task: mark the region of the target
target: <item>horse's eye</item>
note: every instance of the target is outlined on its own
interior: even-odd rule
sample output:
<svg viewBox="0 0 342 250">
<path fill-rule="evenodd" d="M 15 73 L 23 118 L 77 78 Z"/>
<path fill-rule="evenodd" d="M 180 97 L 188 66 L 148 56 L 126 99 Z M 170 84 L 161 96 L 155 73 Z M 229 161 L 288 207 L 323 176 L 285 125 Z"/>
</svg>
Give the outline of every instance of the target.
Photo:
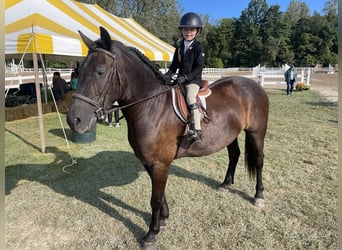
<svg viewBox="0 0 342 250">
<path fill-rule="evenodd" d="M 98 70 L 97 73 L 100 77 L 101 76 L 105 74 L 105 70 Z"/>
</svg>

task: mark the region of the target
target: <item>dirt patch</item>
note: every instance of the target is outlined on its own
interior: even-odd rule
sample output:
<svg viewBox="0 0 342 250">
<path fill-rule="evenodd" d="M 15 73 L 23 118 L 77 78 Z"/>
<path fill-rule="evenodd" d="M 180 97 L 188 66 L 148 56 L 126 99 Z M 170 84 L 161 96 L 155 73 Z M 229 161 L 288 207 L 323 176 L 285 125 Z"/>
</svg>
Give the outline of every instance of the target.
<svg viewBox="0 0 342 250">
<path fill-rule="evenodd" d="M 325 97 L 329 100 L 333 102 L 338 102 L 338 73 L 330 74 L 323 73 L 319 73 L 315 74 L 315 73 L 311 75 L 310 83 L 312 91 L 313 90 L 318 91 L 321 95 Z"/>
</svg>

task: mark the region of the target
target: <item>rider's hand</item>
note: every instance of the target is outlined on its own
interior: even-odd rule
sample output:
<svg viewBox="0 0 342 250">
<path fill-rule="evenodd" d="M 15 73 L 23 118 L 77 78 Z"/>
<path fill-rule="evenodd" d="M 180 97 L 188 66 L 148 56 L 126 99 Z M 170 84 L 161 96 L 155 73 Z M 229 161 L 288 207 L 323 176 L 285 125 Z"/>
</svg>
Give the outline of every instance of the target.
<svg viewBox="0 0 342 250">
<path fill-rule="evenodd" d="M 181 84 L 187 81 L 187 78 L 184 76 L 179 76 L 176 80 L 177 84 Z"/>
<path fill-rule="evenodd" d="M 165 81 L 170 82 L 172 78 L 171 79 L 172 75 L 172 72 L 168 72 L 163 75 L 163 76 L 165 80 Z"/>
</svg>

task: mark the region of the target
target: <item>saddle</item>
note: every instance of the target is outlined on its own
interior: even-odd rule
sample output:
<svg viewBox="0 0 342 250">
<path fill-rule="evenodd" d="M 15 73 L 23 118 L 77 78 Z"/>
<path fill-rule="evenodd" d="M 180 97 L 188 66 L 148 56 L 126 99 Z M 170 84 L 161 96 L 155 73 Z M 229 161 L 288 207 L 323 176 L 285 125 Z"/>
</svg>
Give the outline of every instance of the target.
<svg viewBox="0 0 342 250">
<path fill-rule="evenodd" d="M 187 105 L 185 97 L 185 90 L 180 86 L 175 87 L 177 88 L 172 89 L 172 100 L 173 108 L 176 114 L 180 120 L 187 124 L 189 123 L 189 119 L 190 115 Z M 202 86 L 200 89 L 196 98 L 200 113 L 201 113 L 201 120 L 210 121 L 206 111 L 206 98 L 211 95 L 211 90 L 209 89 L 209 85 L 207 80 L 203 80 L 202 82 Z"/>
</svg>

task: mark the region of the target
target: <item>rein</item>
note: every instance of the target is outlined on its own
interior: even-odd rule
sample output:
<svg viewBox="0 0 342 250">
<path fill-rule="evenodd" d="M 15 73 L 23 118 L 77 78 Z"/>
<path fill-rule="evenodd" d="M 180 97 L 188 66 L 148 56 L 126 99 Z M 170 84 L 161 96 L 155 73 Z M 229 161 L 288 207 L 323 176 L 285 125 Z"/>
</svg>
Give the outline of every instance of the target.
<svg viewBox="0 0 342 250">
<path fill-rule="evenodd" d="M 156 97 L 169 91 L 177 86 L 178 85 L 174 85 L 158 93 L 151 96 L 147 97 L 144 98 L 129 104 L 112 108 L 112 109 L 107 110 L 103 110 L 104 114 L 107 114 L 111 112 L 115 112 L 115 111 L 127 108 L 140 103 L 143 102 L 148 101 L 146 100 L 152 99 Z"/>
<path fill-rule="evenodd" d="M 102 106 L 101 108 L 100 101 L 102 96 L 100 96 L 99 101 L 95 101 L 83 95 L 77 93 L 73 93 L 72 96 L 73 97 L 77 98 L 95 107 L 96 109 L 95 113 L 97 117 L 101 120 L 104 119 L 104 115 L 119 110 L 127 108 L 132 106 L 146 101 L 154 98 L 169 91 L 177 86 L 178 85 L 174 85 L 160 92 L 148 97 L 141 99 L 129 104 L 121 106 L 119 106 L 106 110 Z M 101 48 L 96 48 L 91 50 L 91 52 L 100 52 L 104 53 L 109 56 L 115 61 L 116 57 L 113 53 Z M 114 63 L 111 74 L 110 79 L 112 78 L 115 65 Z M 105 89 L 107 91 L 103 91 L 104 95 L 105 95 L 109 88 L 109 87 Z M 120 80 L 118 76 L 119 85 L 120 84 Z"/>
</svg>

